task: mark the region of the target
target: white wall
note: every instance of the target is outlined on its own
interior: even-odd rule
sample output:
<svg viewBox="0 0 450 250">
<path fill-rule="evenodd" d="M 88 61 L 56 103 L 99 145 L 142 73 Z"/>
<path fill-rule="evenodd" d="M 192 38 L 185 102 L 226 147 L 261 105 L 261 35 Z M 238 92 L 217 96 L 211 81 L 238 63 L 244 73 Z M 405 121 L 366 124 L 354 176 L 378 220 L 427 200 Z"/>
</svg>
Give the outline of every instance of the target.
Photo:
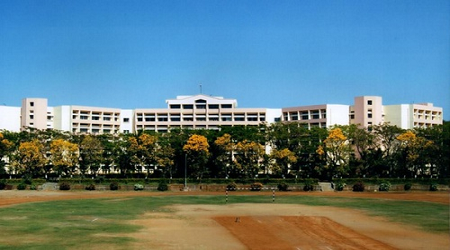
<svg viewBox="0 0 450 250">
<path fill-rule="evenodd" d="M 282 109 L 266 109 L 266 122 L 270 124 L 275 122 L 275 118 L 281 118 L 282 114 Z"/>
<path fill-rule="evenodd" d="M 71 110 L 71 106 L 57 106 L 59 107 L 54 107 L 53 111 L 54 119 L 53 125 L 56 130 L 68 131 L 70 132 L 72 131 L 71 124 L 71 115 L 72 117 Z"/>
<path fill-rule="evenodd" d="M 0 130 L 7 130 L 13 132 L 20 132 L 21 122 L 20 118 L 21 116 L 21 107 L 0 106 Z"/>
<path fill-rule="evenodd" d="M 397 126 L 403 129 L 408 129 L 412 128 L 412 123 L 411 119 L 412 113 L 411 105 L 407 104 L 402 104 L 398 105 L 385 105 L 384 108 L 384 113 L 385 115 L 384 120 L 385 122 L 390 124 L 391 125 Z"/>
<path fill-rule="evenodd" d="M 124 133 L 125 130 L 129 131 L 129 133 L 133 133 L 134 131 L 134 111 L 132 110 L 121 110 L 120 115 L 121 122 L 120 125 L 120 133 Z M 124 118 L 128 118 L 128 122 L 124 122 Z"/>
<path fill-rule="evenodd" d="M 349 119 L 350 107 L 349 105 L 345 105 L 329 104 L 326 109 L 327 115 L 326 113 L 327 119 L 327 125 L 328 127 L 336 125 L 349 125 Z"/>
</svg>

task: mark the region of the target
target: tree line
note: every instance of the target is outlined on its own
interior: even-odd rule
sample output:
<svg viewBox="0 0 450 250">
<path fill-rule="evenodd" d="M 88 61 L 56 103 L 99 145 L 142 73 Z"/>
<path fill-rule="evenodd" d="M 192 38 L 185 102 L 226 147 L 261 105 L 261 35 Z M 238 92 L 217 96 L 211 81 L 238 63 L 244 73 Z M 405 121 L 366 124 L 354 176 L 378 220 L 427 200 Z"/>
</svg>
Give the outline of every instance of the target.
<svg viewBox="0 0 450 250">
<path fill-rule="evenodd" d="M 68 177 L 75 176 L 92 176 L 114 174 L 124 177 L 140 174 L 148 177 L 182 178 L 186 175 L 190 178 L 201 180 L 203 178 L 254 178 L 265 176 L 289 178 L 315 178 L 325 180 L 341 177 L 346 178 L 370 177 L 397 178 L 448 178 L 450 174 L 450 123 L 445 121 L 443 125 L 411 130 L 404 130 L 396 126 L 385 124 L 363 128 L 353 125 L 308 129 L 297 123 L 276 123 L 269 125 L 223 127 L 219 130 L 191 130 L 173 129 L 166 133 L 157 133 L 149 131 L 141 131 L 135 134 L 76 134 L 54 130 L 38 130 L 30 128 L 20 132 L 0 131 L 0 175 L 32 178 L 54 176 Z"/>
</svg>

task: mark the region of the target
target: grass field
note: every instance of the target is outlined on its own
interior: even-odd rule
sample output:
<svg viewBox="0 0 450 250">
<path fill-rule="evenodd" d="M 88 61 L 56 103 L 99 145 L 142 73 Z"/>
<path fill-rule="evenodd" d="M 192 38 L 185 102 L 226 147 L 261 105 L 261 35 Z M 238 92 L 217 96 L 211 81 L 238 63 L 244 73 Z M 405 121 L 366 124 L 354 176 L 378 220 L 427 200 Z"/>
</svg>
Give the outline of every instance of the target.
<svg viewBox="0 0 450 250">
<path fill-rule="evenodd" d="M 139 231 L 143 227 L 128 222 L 132 220 L 137 220 L 146 213 L 172 213 L 171 205 L 195 204 L 220 205 L 247 203 L 258 205 L 271 204 L 273 200 L 267 195 L 240 195 L 230 196 L 227 204 L 223 195 L 178 196 L 173 194 L 168 196 L 140 197 L 70 200 L 28 203 L 0 208 L 0 249 L 129 249 L 134 240 L 129 234 Z M 276 204 L 299 204 L 311 206 L 324 206 L 346 208 L 359 210 L 371 216 L 381 216 L 390 221 L 397 222 L 425 231 L 438 234 L 449 233 L 449 205 L 428 202 L 412 201 L 403 201 L 379 199 L 306 196 L 281 196 L 276 199 Z"/>
</svg>

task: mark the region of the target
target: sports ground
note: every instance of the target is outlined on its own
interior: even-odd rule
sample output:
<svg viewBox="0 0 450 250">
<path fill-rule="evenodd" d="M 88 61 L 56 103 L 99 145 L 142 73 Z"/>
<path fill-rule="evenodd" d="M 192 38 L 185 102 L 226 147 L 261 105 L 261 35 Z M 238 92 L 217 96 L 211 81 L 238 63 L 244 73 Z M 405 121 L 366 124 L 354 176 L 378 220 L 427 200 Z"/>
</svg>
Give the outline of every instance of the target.
<svg viewBox="0 0 450 250">
<path fill-rule="evenodd" d="M 444 192 L 305 192 L 276 192 L 275 196 L 270 192 L 229 192 L 228 196 L 218 192 L 129 192 L 95 191 L 28 191 L 6 190 L 0 192 L 0 229 L 3 235 L 0 240 L 0 249 L 205 249 L 427 249 L 450 249 L 449 225 L 449 192 Z M 106 225 L 116 225 L 114 231 Z"/>
</svg>

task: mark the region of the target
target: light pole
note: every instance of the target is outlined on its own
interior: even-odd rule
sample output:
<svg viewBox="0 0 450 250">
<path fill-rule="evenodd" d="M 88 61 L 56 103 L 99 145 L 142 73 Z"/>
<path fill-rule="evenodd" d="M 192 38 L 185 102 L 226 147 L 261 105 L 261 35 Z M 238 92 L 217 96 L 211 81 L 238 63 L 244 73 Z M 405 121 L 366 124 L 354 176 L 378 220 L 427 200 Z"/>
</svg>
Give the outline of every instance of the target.
<svg viewBox="0 0 450 250">
<path fill-rule="evenodd" d="M 184 179 L 185 183 L 184 184 L 184 190 L 187 191 L 187 155 L 185 152 L 185 175 Z"/>
</svg>

